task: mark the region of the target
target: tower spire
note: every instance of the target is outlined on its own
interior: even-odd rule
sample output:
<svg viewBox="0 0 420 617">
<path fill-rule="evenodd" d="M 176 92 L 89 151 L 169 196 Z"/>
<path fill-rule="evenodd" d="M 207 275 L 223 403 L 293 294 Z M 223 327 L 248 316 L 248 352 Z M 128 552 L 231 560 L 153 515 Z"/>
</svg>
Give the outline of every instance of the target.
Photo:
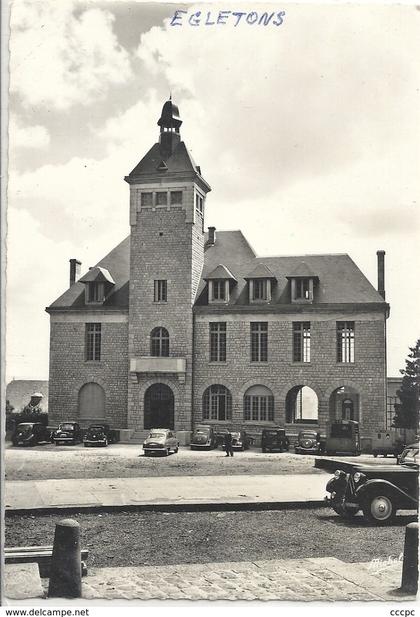
<svg viewBox="0 0 420 617">
<path fill-rule="evenodd" d="M 164 103 L 160 117 L 157 123 L 160 127 L 160 136 L 159 140 L 161 152 L 163 159 L 169 158 L 173 153 L 180 140 L 180 135 L 179 130 L 182 123 L 180 116 L 178 107 L 172 101 L 171 92 L 170 94 L 170 98 Z"/>
</svg>

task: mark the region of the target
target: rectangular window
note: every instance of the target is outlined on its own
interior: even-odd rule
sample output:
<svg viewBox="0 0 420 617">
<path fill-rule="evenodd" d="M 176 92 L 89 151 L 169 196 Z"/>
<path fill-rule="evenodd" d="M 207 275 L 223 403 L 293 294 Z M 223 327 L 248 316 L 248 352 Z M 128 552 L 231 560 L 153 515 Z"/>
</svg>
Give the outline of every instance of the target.
<svg viewBox="0 0 420 617">
<path fill-rule="evenodd" d="M 354 322 L 337 322 L 337 362 L 342 363 L 354 363 L 355 359 L 355 326 Z"/>
<path fill-rule="evenodd" d="M 167 204 L 167 193 L 166 191 L 164 192 L 156 192 L 156 205 L 159 206 L 166 206 Z"/>
<path fill-rule="evenodd" d="M 148 206 L 146 207 L 151 207 L 153 204 L 153 196 L 152 192 L 143 192 L 141 195 L 141 206 L 143 207 Z"/>
<path fill-rule="evenodd" d="M 268 299 L 268 295 L 267 290 L 269 281 L 266 279 L 255 279 L 253 282 L 253 289 L 252 300 L 256 301 L 259 300 L 264 300 L 264 301 Z"/>
<path fill-rule="evenodd" d="M 170 194 L 170 204 L 173 205 L 181 205 L 182 203 L 182 191 L 171 191 Z"/>
<path fill-rule="evenodd" d="M 226 301 L 226 284 L 225 280 L 213 280 L 212 283 L 212 287 L 213 291 L 212 296 L 212 300 Z"/>
<path fill-rule="evenodd" d="M 267 362 L 268 356 L 268 322 L 251 322 L 251 362 Z"/>
<path fill-rule="evenodd" d="M 167 280 L 155 280 L 154 283 L 154 302 L 167 302 Z"/>
<path fill-rule="evenodd" d="M 203 214 L 204 206 L 204 201 L 202 196 L 196 193 L 195 198 L 195 205 L 196 211 L 200 213 L 201 214 Z"/>
<path fill-rule="evenodd" d="M 210 343 L 210 362 L 226 362 L 226 322 L 219 322 L 217 323 L 209 323 Z"/>
<path fill-rule="evenodd" d="M 99 361 L 101 358 L 101 323 L 86 323 L 85 340 L 85 357 L 86 361 Z"/>
<path fill-rule="evenodd" d="M 296 299 L 307 300 L 311 299 L 310 298 L 310 284 L 309 279 L 296 279 Z"/>
<path fill-rule="evenodd" d="M 299 362 L 308 363 L 310 362 L 311 340 L 310 322 L 293 322 L 293 362 Z"/>
<path fill-rule="evenodd" d="M 89 282 L 88 285 L 88 302 L 92 303 L 99 302 L 103 302 L 105 298 L 105 287 L 103 282 Z"/>
</svg>

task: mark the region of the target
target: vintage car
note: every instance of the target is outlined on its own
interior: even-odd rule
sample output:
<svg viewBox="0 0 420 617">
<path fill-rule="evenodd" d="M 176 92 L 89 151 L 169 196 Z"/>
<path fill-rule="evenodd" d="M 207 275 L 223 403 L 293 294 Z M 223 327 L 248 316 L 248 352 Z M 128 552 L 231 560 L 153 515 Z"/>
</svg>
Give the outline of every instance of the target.
<svg viewBox="0 0 420 617">
<path fill-rule="evenodd" d="M 83 439 L 84 447 L 95 446 L 101 446 L 105 447 L 112 443 L 116 443 L 116 438 L 115 431 L 112 430 L 108 424 L 94 424 L 89 426 Z"/>
<path fill-rule="evenodd" d="M 52 441 L 56 444 L 54 445 L 69 444 L 74 445 L 82 441 L 82 434 L 79 423 L 74 422 L 64 422 L 59 424 L 58 428 L 52 434 Z"/>
<path fill-rule="evenodd" d="M 319 432 L 314 430 L 305 430 L 300 431 L 298 435 L 297 439 L 294 445 L 295 453 L 300 454 L 320 454 L 322 451 L 321 436 Z"/>
<path fill-rule="evenodd" d="M 418 465 L 419 446 L 418 442 L 407 446 L 397 458 L 397 464 Z"/>
<path fill-rule="evenodd" d="M 210 425 L 198 425 L 195 429 L 192 436 L 190 446 L 191 450 L 198 449 L 205 449 L 203 448 L 211 449 L 216 447 L 217 443 L 216 435 L 212 426 Z"/>
<path fill-rule="evenodd" d="M 51 439 L 50 434 L 50 430 L 42 423 L 32 423 L 27 422 L 18 424 L 12 437 L 12 444 L 15 446 L 34 446 L 40 443 L 50 443 Z"/>
<path fill-rule="evenodd" d="M 337 470 L 327 484 L 326 489 L 330 496 L 325 498 L 327 502 L 342 518 L 353 518 L 361 509 L 365 519 L 370 522 L 380 525 L 388 524 L 394 519 L 397 510 L 418 510 L 418 465 L 414 460 L 406 460 L 399 465 L 352 465 L 351 471 Z"/>
<path fill-rule="evenodd" d="M 277 427 L 270 428 L 266 428 L 262 430 L 261 442 L 262 452 L 272 452 L 277 449 L 279 452 L 288 451 L 289 449 L 290 443 L 289 439 L 286 435 L 285 429 Z"/>
<path fill-rule="evenodd" d="M 144 455 L 146 456 L 150 454 L 157 454 L 157 453 L 168 456 L 172 450 L 176 454 L 179 448 L 179 443 L 176 436 L 176 433 L 172 430 L 164 428 L 151 429 L 148 437 L 145 440 L 143 444 Z"/>
<path fill-rule="evenodd" d="M 229 431 L 232 436 L 232 449 L 235 450 L 243 451 L 251 446 L 253 442 L 253 438 L 248 435 L 243 429 L 238 431 Z M 228 431 L 226 430 L 218 433 L 217 436 L 217 442 L 223 450 L 225 446 L 225 436 Z"/>
</svg>

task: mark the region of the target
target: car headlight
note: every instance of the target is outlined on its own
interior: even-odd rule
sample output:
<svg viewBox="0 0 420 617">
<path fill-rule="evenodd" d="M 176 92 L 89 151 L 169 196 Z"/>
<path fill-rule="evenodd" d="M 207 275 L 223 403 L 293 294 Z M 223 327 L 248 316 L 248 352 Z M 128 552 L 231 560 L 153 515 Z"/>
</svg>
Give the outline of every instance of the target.
<svg viewBox="0 0 420 617">
<path fill-rule="evenodd" d="M 337 479 L 341 478 L 341 477 L 345 476 L 345 472 L 341 470 L 336 470 L 334 474 L 334 478 Z"/>
<path fill-rule="evenodd" d="M 361 481 L 365 478 L 365 476 L 364 474 L 360 472 L 356 472 L 353 476 L 353 479 L 355 483 L 359 483 Z"/>
</svg>

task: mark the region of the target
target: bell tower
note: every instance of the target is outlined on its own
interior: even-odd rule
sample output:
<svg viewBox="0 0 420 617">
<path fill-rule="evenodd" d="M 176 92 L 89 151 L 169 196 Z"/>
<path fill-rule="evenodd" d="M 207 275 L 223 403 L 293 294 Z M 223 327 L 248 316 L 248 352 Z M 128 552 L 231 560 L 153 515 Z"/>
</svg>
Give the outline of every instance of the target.
<svg viewBox="0 0 420 617">
<path fill-rule="evenodd" d="M 149 428 L 168 428 L 176 430 L 182 443 L 191 429 L 192 415 L 193 325 L 193 307 L 204 262 L 204 222 L 207 194 L 211 189 L 202 176 L 200 167 L 195 163 L 181 138 L 180 129 L 182 122 L 178 108 L 170 99 L 164 103 L 158 123 L 160 130 L 159 139 L 125 179 L 130 186 L 130 222 L 131 230 L 130 251 L 129 350 L 130 368 L 128 400 L 128 426 L 134 433 L 134 438 L 142 439 Z"/>
</svg>

